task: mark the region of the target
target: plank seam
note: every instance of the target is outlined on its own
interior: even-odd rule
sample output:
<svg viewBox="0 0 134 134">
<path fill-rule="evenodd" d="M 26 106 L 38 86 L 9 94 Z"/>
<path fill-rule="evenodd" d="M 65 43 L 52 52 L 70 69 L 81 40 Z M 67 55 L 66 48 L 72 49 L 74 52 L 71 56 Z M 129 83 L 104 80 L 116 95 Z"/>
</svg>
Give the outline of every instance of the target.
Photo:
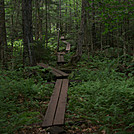
<svg viewBox="0 0 134 134">
<path fill-rule="evenodd" d="M 52 123 L 53 126 L 54 124 L 54 122 L 57 110 L 60 97 L 62 87 L 63 83 L 63 79 L 60 80 L 62 80 L 60 88 L 59 97 L 58 98 L 56 107 L 53 120 Z"/>
</svg>

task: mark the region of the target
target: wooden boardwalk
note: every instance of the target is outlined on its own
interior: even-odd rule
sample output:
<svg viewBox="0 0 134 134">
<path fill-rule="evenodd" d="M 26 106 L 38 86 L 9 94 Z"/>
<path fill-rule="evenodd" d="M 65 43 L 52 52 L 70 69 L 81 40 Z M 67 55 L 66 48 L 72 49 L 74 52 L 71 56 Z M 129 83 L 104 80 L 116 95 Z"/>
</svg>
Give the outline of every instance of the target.
<svg viewBox="0 0 134 134">
<path fill-rule="evenodd" d="M 66 52 L 68 52 L 70 51 L 71 44 L 64 40 L 62 42 L 66 44 L 66 50 L 65 48 Z"/>
<path fill-rule="evenodd" d="M 65 64 L 66 62 L 64 60 L 64 56 L 65 52 L 58 52 L 57 55 L 57 64 Z"/>
<path fill-rule="evenodd" d="M 56 77 L 57 78 L 55 86 L 47 109 L 42 126 L 42 128 L 44 128 L 54 126 L 59 126 L 64 125 L 64 121 L 65 111 L 67 100 L 67 93 L 69 81 L 68 78 L 69 75 L 66 73 L 62 71 L 48 65 L 43 63 L 38 63 L 37 65 L 41 67 L 46 69 L 50 69 L 50 72 L 54 74 Z M 62 42 L 66 43 L 66 47 L 65 52 L 58 52 L 57 55 L 57 65 L 67 63 L 64 60 L 64 55 L 68 52 L 70 51 L 70 43 L 66 42 L 64 38 L 64 36 L 62 36 L 61 40 L 63 40 Z"/>
<path fill-rule="evenodd" d="M 54 90 L 49 103 L 48 108 L 46 112 L 46 113 L 42 126 L 43 128 L 57 125 L 63 125 L 64 123 L 64 118 L 66 103 L 67 98 L 68 82 L 69 82 L 68 79 L 57 79 Z"/>
<path fill-rule="evenodd" d="M 69 52 L 70 50 L 70 45 L 71 47 L 70 43 L 67 43 L 66 47 L 66 51 Z"/>
<path fill-rule="evenodd" d="M 52 73 L 58 78 L 67 78 L 68 76 L 68 74 L 62 71 L 49 66 L 43 63 L 38 63 L 37 65 L 43 68 L 48 69 L 50 68 Z"/>
</svg>

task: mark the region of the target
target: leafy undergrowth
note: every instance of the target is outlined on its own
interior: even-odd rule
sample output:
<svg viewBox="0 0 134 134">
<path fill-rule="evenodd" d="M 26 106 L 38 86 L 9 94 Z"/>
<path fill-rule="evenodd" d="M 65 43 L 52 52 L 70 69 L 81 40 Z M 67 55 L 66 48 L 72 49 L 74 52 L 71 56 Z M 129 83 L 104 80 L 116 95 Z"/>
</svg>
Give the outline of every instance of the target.
<svg viewBox="0 0 134 134">
<path fill-rule="evenodd" d="M 3 134 L 11 134 L 15 133 L 16 134 L 21 132 L 30 134 L 34 131 L 38 133 L 39 133 L 39 129 L 36 128 L 40 126 L 41 121 L 42 123 L 42 117 L 44 114 L 46 110 L 52 91 L 54 84 L 44 84 L 48 81 L 44 81 L 42 77 L 41 78 L 42 73 L 46 70 L 42 70 L 37 67 L 28 67 L 30 68 L 21 69 L 14 71 L 3 71 L 5 70 L 0 71 L 0 133 Z M 44 77 L 49 78 L 48 74 Z"/>
<path fill-rule="evenodd" d="M 68 102 L 66 118 L 66 124 L 68 133 L 83 134 L 88 134 L 92 133 L 99 134 L 114 134 L 112 133 L 119 134 L 133 134 L 134 132 L 134 81 L 133 72 L 130 72 L 127 76 L 125 70 L 123 73 L 118 71 L 118 67 L 116 63 L 116 59 L 101 59 L 97 58 L 91 59 L 87 62 L 81 62 L 77 65 L 77 69 L 73 72 L 71 77 L 83 81 L 80 83 L 76 83 L 72 82 L 69 89 L 68 94 Z"/>
<path fill-rule="evenodd" d="M 68 134 L 109 134 L 134 134 L 134 76 L 134 68 L 131 55 L 125 64 L 121 62 L 122 56 L 119 60 L 98 56 L 87 58 L 87 56 L 83 55 L 82 61 L 72 68 L 77 68 L 69 76 L 70 79 L 76 81 L 70 83 L 68 94 L 68 101 L 66 113 L 66 121 L 65 128 Z M 0 134 L 21 134 L 19 133 L 27 134 L 35 133 L 36 134 L 47 134 L 46 130 L 41 129 L 42 118 L 45 113 L 54 85 L 55 84 L 45 84 L 49 82 L 49 83 L 53 82 L 54 78 L 52 74 L 50 74 L 48 70 L 37 67 L 28 67 L 24 69 L 22 67 L 15 71 L 8 71 L 0 70 Z"/>
</svg>

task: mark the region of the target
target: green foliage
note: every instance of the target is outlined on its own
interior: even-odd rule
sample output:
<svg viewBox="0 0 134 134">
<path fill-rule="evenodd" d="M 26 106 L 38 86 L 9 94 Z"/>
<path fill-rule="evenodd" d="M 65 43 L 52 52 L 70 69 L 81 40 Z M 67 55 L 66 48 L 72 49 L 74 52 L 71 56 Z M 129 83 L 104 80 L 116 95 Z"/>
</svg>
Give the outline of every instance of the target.
<svg viewBox="0 0 134 134">
<path fill-rule="evenodd" d="M 134 117 L 134 79 L 133 75 L 129 75 L 129 80 L 125 73 L 118 72 L 116 71 L 118 66 L 116 65 L 115 67 L 116 61 L 115 63 L 116 59 L 111 60 L 109 59 L 101 59 L 101 58 L 97 56 L 93 58 L 91 56 L 89 62 L 80 62 L 77 69 L 73 73 L 75 78 L 83 81 L 80 83 L 76 83 L 72 82 L 69 89 L 69 101 L 68 105 L 67 110 L 70 115 L 66 117 L 69 118 L 75 118 L 79 120 L 85 120 L 85 122 L 89 123 L 95 126 L 99 129 L 97 131 L 99 134 L 102 130 L 109 134 L 110 133 L 122 133 L 126 134 L 133 131 L 134 123 L 133 125 Z M 70 117 L 71 115 L 74 117 Z"/>
<path fill-rule="evenodd" d="M 45 46 L 43 43 L 44 42 L 37 41 L 36 43 L 35 41 L 33 48 L 34 52 L 34 56 L 35 56 L 37 62 L 44 61 L 46 61 L 47 62 L 52 60 L 53 58 L 53 56 L 51 54 L 52 52 L 50 48 L 48 47 L 47 49 Z"/>
<path fill-rule="evenodd" d="M 39 117 L 41 112 L 45 112 L 46 105 L 43 104 L 42 101 L 49 101 L 49 97 L 51 96 L 53 85 L 47 85 L 41 82 L 43 81 L 40 75 L 42 70 L 37 75 L 37 76 L 33 75 L 35 76 L 26 77 L 29 75 L 28 73 L 36 69 L 37 70 L 41 70 L 37 67 L 34 67 L 29 69 L 27 68 L 23 70 L 20 68 L 19 70 L 15 71 L 8 71 L 0 70 L 0 133 L 3 134 L 5 133 L 12 134 L 19 129 L 24 128 L 25 126 L 37 123 L 41 121 Z M 26 71 L 26 70 L 30 70 L 31 71 Z"/>
<path fill-rule="evenodd" d="M 8 54 L 7 58 L 9 67 L 9 69 L 17 68 L 21 66 L 22 66 L 23 62 L 22 63 L 23 59 L 23 49 L 22 40 L 15 40 L 17 41 L 12 42 L 14 43 L 8 42 L 8 49 L 11 51 L 8 51 L 7 56 Z"/>
<path fill-rule="evenodd" d="M 129 18 L 133 18 L 133 14 L 132 13 L 134 8 L 132 4 L 132 0 L 124 1 L 105 0 L 101 1 L 103 0 L 95 0 L 93 1 L 89 0 L 89 3 L 91 6 L 86 8 L 91 12 L 100 11 L 98 12 L 100 13 L 95 16 L 97 20 L 103 24 L 104 24 L 105 28 L 103 32 L 103 35 L 107 34 L 109 31 L 112 32 L 119 28 L 122 24 L 121 22 L 126 18 L 129 17 Z M 92 7 L 92 4 L 94 4 L 94 10 Z"/>
<path fill-rule="evenodd" d="M 50 43 L 48 43 L 48 45 L 47 49 L 43 41 L 34 41 L 34 43 L 31 43 L 32 48 L 33 52 L 33 57 L 36 63 L 41 62 L 50 63 L 54 61 L 55 60 L 56 62 L 56 58 L 54 54 L 54 51 L 56 47 L 56 45 L 50 44 L 55 42 L 54 38 L 50 38 L 49 41 L 52 42 Z M 10 50 L 12 51 L 8 52 L 8 58 L 7 56 L 9 69 L 15 69 L 19 68 L 23 66 L 23 47 L 22 40 L 17 40 L 19 41 L 14 41 L 13 44 L 13 49 L 12 46 L 11 42 L 8 42 L 9 51 Z M 27 60 L 28 62 L 28 57 Z"/>
</svg>

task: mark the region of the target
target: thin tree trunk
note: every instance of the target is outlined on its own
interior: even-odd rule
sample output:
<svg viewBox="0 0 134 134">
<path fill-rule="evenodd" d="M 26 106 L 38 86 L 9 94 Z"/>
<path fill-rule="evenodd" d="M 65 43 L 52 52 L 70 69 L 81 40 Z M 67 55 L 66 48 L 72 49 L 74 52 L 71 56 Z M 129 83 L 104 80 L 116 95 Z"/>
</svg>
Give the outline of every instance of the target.
<svg viewBox="0 0 134 134">
<path fill-rule="evenodd" d="M 49 2 L 48 9 L 48 19 L 49 27 L 48 25 L 49 29 L 49 33 L 51 34 L 52 33 L 51 24 L 52 24 L 51 19 L 51 11 L 50 13 L 51 9 L 50 11 L 51 7 Z"/>
<path fill-rule="evenodd" d="M 71 62 L 72 63 L 74 64 L 75 63 L 79 61 L 82 55 L 82 48 L 84 43 L 84 39 L 85 27 L 85 22 L 86 18 L 85 20 L 86 14 L 85 16 L 86 13 L 85 6 L 86 8 L 87 0 L 82 0 L 82 4 L 81 15 L 81 21 L 79 35 L 77 48 L 76 53 L 76 55 L 72 57 Z"/>
<path fill-rule="evenodd" d="M 24 66 L 25 66 L 27 62 L 27 57 L 29 60 L 29 64 L 32 65 L 34 64 L 33 60 L 33 56 L 32 53 L 33 55 L 31 43 L 33 42 L 32 26 L 32 0 L 22 0 L 22 17 L 23 33 L 23 47 L 24 45 L 23 50 L 23 62 Z"/>
<path fill-rule="evenodd" d="M 5 66 L 6 68 L 7 66 L 6 64 L 7 60 L 7 45 L 6 32 L 5 17 L 4 1 L 5 0 L 0 0 L 0 60 L 1 64 Z"/>
<path fill-rule="evenodd" d="M 77 46 L 78 44 L 78 31 L 79 27 L 78 24 L 79 26 L 78 21 L 74 22 L 76 23 L 75 26 L 76 31 L 75 35 L 76 33 L 75 42 Z M 75 15 L 76 19 L 79 15 L 78 12 L 78 0 L 76 0 L 76 4 L 75 11 L 76 9 Z"/>
<path fill-rule="evenodd" d="M 43 38 L 43 10 L 40 10 L 39 14 L 40 18 L 39 25 L 39 37 L 42 42 Z M 43 9 L 43 2 L 44 1 L 40 0 L 40 5 Z"/>
<path fill-rule="evenodd" d="M 35 26 L 36 24 L 35 29 L 35 40 L 39 40 L 39 28 L 40 22 L 39 21 L 40 17 L 39 14 L 40 10 L 39 12 L 40 8 L 39 4 L 40 0 L 36 0 L 35 2 L 36 12 L 36 22 Z"/>
<path fill-rule="evenodd" d="M 67 34 L 68 30 L 68 23 L 66 19 L 65 26 L 65 34 Z M 67 9 L 68 4 L 66 0 L 66 5 L 65 14 L 67 17 L 68 9 L 67 11 L 68 7 Z"/>
<path fill-rule="evenodd" d="M 59 8 L 58 13 L 59 11 L 59 16 L 58 29 L 58 38 L 57 47 L 57 51 L 59 51 L 59 43 L 61 42 L 59 42 L 61 30 L 61 0 L 59 0 Z"/>
<path fill-rule="evenodd" d="M 94 0 L 92 0 L 93 4 L 92 2 L 92 43 L 91 47 L 92 53 L 94 51 L 94 47 L 96 44 L 96 34 L 95 21 L 95 9 Z"/>
<path fill-rule="evenodd" d="M 11 24 L 12 28 L 11 33 L 11 46 L 12 44 L 11 49 L 11 53 L 10 51 L 11 55 L 11 61 L 12 59 L 11 63 L 12 65 L 11 66 L 12 70 L 14 67 L 13 54 L 14 49 L 13 51 L 14 46 L 13 48 L 14 38 L 14 10 L 11 16 Z"/>
<path fill-rule="evenodd" d="M 71 4 L 71 0 L 69 0 L 69 7 L 70 5 L 69 11 L 70 15 L 69 24 L 69 33 L 71 31 L 72 27 L 72 17 Z"/>
<path fill-rule="evenodd" d="M 45 31 L 46 29 L 45 34 L 45 38 L 46 46 L 47 48 L 48 40 L 48 0 L 46 0 L 46 4 L 45 2 L 46 6 L 46 24 Z"/>
<path fill-rule="evenodd" d="M 100 34 L 101 38 L 100 36 L 101 42 L 101 53 L 103 50 L 103 41 L 102 28 L 102 24 L 100 22 Z"/>
<path fill-rule="evenodd" d="M 60 31 L 62 31 L 61 22 L 61 0 L 59 0 L 59 27 Z"/>
</svg>

